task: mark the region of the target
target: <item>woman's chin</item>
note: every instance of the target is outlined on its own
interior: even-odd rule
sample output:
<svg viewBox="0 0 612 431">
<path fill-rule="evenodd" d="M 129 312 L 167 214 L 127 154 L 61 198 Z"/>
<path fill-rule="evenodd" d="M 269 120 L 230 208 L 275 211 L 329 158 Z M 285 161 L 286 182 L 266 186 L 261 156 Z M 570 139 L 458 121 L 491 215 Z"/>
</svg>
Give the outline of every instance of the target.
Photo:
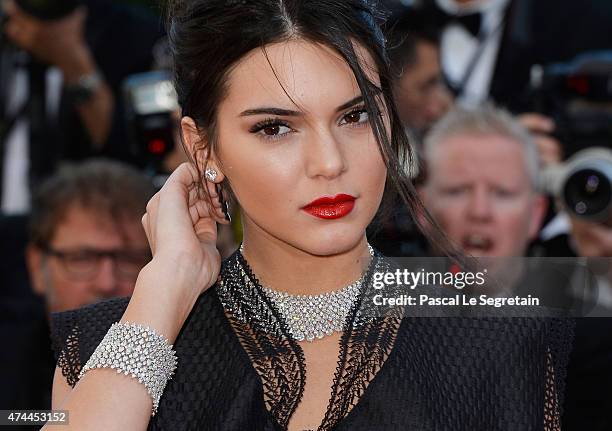
<svg viewBox="0 0 612 431">
<path fill-rule="evenodd" d="M 364 237 L 364 230 L 357 232 L 353 230 L 349 231 L 342 231 L 327 232 L 324 234 L 313 234 L 308 236 L 304 249 L 311 254 L 321 256 L 331 256 L 348 252 L 358 246 Z"/>
</svg>

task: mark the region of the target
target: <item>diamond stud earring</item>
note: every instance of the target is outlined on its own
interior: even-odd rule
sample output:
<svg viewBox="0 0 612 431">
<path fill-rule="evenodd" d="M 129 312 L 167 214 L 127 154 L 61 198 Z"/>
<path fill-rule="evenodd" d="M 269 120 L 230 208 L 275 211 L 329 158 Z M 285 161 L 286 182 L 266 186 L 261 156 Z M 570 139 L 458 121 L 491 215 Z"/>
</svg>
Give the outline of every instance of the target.
<svg viewBox="0 0 612 431">
<path fill-rule="evenodd" d="M 211 168 L 207 168 L 205 171 L 205 176 L 207 180 L 211 182 L 215 182 L 216 179 L 218 174 L 217 175 L 217 171 Z"/>
</svg>

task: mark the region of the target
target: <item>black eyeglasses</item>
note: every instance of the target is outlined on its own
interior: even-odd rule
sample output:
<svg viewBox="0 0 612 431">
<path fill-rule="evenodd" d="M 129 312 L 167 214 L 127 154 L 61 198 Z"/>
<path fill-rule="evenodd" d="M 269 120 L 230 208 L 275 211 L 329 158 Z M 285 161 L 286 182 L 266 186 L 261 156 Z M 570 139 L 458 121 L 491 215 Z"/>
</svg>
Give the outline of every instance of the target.
<svg viewBox="0 0 612 431">
<path fill-rule="evenodd" d="M 58 250 L 48 246 L 43 248 L 46 253 L 59 259 L 63 267 L 68 275 L 75 279 L 82 280 L 86 280 L 94 278 L 99 272 L 102 262 L 104 258 L 109 258 L 113 261 L 115 273 L 117 277 L 127 281 L 131 281 L 136 279 L 139 272 L 151 259 L 151 255 L 149 250 L 131 250 L 127 249 L 111 250 L 99 250 L 86 248 L 75 250 Z"/>
</svg>

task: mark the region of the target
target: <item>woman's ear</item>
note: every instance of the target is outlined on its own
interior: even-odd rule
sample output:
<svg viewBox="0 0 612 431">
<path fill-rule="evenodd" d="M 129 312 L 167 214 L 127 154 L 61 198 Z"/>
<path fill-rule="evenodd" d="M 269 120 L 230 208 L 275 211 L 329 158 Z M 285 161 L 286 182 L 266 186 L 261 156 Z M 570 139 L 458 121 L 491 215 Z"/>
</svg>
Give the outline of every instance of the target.
<svg viewBox="0 0 612 431">
<path fill-rule="evenodd" d="M 220 169 L 219 165 L 213 153 L 209 158 L 209 144 L 198 129 L 194 120 L 190 117 L 186 116 L 181 119 L 181 131 L 183 140 L 188 154 L 196 164 L 196 167 L 204 174 L 207 169 L 211 169 L 217 174 L 214 183 L 219 183 L 224 180 L 224 176 Z"/>
<path fill-rule="evenodd" d="M 207 157 L 207 147 L 203 137 L 200 134 L 194 120 L 190 117 L 185 116 L 181 120 L 181 133 L 187 154 L 195 161 L 198 166 L 203 166 Z"/>
</svg>

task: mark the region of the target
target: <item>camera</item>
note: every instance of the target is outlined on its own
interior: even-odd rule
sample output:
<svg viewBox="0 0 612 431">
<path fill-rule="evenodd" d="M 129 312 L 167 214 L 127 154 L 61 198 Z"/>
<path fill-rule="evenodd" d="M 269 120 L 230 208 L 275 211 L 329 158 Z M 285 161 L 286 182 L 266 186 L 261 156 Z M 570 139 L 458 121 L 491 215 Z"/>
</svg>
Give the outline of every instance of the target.
<svg viewBox="0 0 612 431">
<path fill-rule="evenodd" d="M 593 147 L 576 152 L 572 157 L 562 164 L 545 169 L 543 176 L 545 190 L 550 193 L 560 198 L 563 206 L 572 216 L 612 225 L 612 149 L 599 147 Z"/>
<path fill-rule="evenodd" d="M 557 126 L 555 135 L 564 145 L 564 153 L 569 156 L 585 148 L 594 146 L 611 148 L 612 139 L 612 51 L 586 52 L 567 63 L 557 63 L 546 66 L 537 65 L 532 68 L 530 89 L 535 105 L 533 110 L 553 118 Z"/>
<path fill-rule="evenodd" d="M 178 126 L 178 98 L 173 85 L 171 73 L 166 71 L 154 71 L 129 76 L 124 82 L 123 88 L 126 116 L 130 138 L 131 153 L 146 162 L 145 168 L 155 174 L 165 174 L 163 163 L 164 159 L 175 147 L 175 137 Z"/>
</svg>

